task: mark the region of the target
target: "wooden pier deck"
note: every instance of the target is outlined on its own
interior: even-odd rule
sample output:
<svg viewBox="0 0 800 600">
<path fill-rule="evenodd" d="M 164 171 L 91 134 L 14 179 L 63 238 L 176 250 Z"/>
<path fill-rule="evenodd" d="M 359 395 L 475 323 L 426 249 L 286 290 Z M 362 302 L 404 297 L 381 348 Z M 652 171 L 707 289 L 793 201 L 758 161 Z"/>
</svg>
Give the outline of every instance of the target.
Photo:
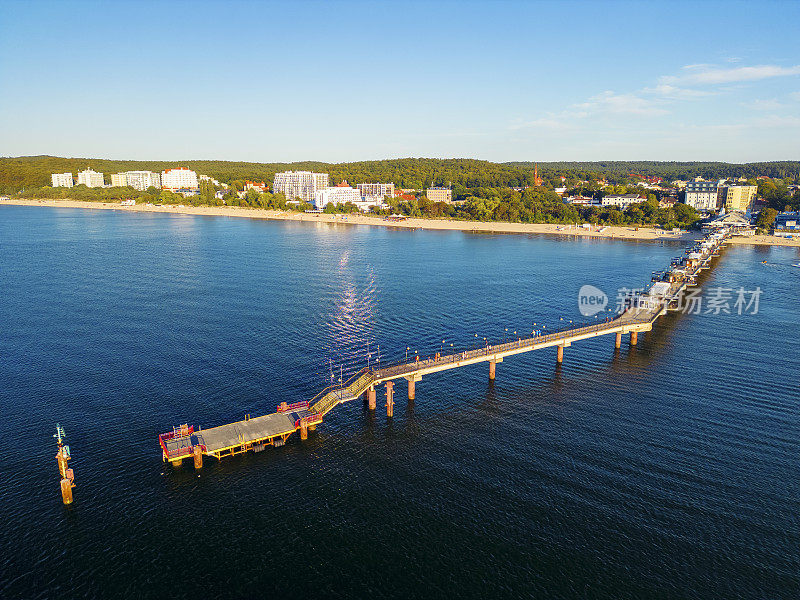
<svg viewBox="0 0 800 600">
<path fill-rule="evenodd" d="M 376 385 L 385 384 L 387 416 L 393 416 L 393 380 L 404 379 L 408 382 L 408 398 L 414 399 L 416 382 L 433 373 L 483 362 L 490 363 L 489 378 L 495 379 L 496 364 L 511 356 L 550 347 L 557 347 L 557 362 L 562 362 L 565 349 L 575 342 L 604 335 L 616 334 L 615 347 L 620 348 L 622 334 L 630 334 L 630 346 L 636 346 L 639 332 L 650 331 L 655 321 L 669 310 L 678 308 L 684 293 L 694 284 L 698 274 L 709 267 L 712 259 L 718 255 L 730 235 L 726 232 L 707 235 L 685 251 L 684 255 L 673 260 L 670 268 L 654 276 L 652 282 L 641 292 L 630 294 L 622 313 L 603 322 L 585 326 L 578 326 L 538 336 L 441 356 L 399 364 L 375 370 L 364 369 L 343 384 L 324 389 L 310 401 L 279 405 L 276 412 L 250 419 L 249 414 L 241 421 L 197 431 L 185 424 L 159 436 L 163 459 L 177 466 L 185 457 L 194 456 L 196 469 L 202 466 L 202 454 L 219 459 L 249 451 L 261 451 L 268 445 L 280 446 L 299 429 L 302 440 L 323 421 L 324 416 L 339 404 L 364 397 L 371 411 L 376 408 Z"/>
</svg>

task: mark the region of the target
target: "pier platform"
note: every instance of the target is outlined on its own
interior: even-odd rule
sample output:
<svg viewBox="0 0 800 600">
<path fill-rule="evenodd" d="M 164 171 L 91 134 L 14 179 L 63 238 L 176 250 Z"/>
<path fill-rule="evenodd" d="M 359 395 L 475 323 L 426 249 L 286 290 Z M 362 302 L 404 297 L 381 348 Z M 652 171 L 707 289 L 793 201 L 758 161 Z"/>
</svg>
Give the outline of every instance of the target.
<svg viewBox="0 0 800 600">
<path fill-rule="evenodd" d="M 322 421 L 322 417 L 308 410 L 308 402 L 301 402 L 294 405 L 278 407 L 278 412 L 252 418 L 247 414 L 243 420 L 215 427 L 195 431 L 193 427 L 183 426 L 177 427 L 171 432 L 159 436 L 163 460 L 176 464 L 194 453 L 195 448 L 199 448 L 202 454 L 219 458 L 236 455 L 243 452 L 262 450 L 266 445 L 282 446 L 288 437 L 298 430 L 314 426 Z"/>
</svg>

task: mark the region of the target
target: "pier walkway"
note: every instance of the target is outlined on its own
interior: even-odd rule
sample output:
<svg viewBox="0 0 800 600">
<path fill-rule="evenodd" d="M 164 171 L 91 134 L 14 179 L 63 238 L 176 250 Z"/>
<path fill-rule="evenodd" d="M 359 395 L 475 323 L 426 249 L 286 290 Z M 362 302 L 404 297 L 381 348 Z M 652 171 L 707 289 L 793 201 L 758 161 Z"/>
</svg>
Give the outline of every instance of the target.
<svg viewBox="0 0 800 600">
<path fill-rule="evenodd" d="M 643 290 L 630 293 L 624 303 L 624 310 L 614 317 L 592 325 L 571 327 L 563 330 L 476 349 L 409 362 L 374 370 L 364 369 L 342 384 L 324 389 L 311 400 L 279 405 L 274 413 L 252 418 L 248 415 L 241 421 L 198 431 L 185 424 L 159 436 L 163 459 L 178 467 L 184 458 L 193 456 L 196 469 L 202 467 L 202 456 L 212 456 L 218 459 L 249 451 L 262 451 L 267 445 L 282 446 L 289 436 L 299 430 L 301 439 L 306 439 L 309 430 L 313 431 L 328 413 L 340 404 L 363 397 L 372 411 L 376 408 L 376 385 L 385 385 L 387 417 L 393 417 L 394 380 L 403 379 L 407 381 L 409 400 L 415 399 L 415 384 L 425 376 L 438 372 L 485 362 L 489 362 L 489 379 L 496 377 L 496 365 L 510 356 L 556 346 L 558 364 L 563 361 L 564 349 L 579 341 L 605 335 L 615 334 L 615 348 L 620 348 L 622 335 L 630 335 L 630 346 L 636 346 L 639 332 L 651 331 L 654 322 L 668 311 L 680 308 L 686 290 L 694 285 L 699 272 L 710 267 L 712 259 L 719 254 L 731 233 L 725 231 L 706 235 L 673 261 L 668 269 L 655 273 L 650 283 Z"/>
</svg>

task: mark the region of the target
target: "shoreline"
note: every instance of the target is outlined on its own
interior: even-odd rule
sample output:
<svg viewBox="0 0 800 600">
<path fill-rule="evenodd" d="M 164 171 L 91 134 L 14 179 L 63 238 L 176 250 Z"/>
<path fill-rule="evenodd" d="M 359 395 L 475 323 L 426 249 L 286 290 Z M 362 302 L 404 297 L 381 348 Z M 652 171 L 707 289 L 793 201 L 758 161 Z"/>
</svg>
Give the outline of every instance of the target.
<svg viewBox="0 0 800 600">
<path fill-rule="evenodd" d="M 145 205 L 123 206 L 118 203 L 66 200 L 11 199 L 3 201 L 0 205 L 35 206 L 140 212 L 230 217 L 302 222 L 380 226 L 393 228 L 461 231 L 481 233 L 539 234 L 601 239 L 613 239 L 639 241 L 671 241 L 684 242 L 693 241 L 702 236 L 699 232 L 683 232 L 677 235 L 655 228 L 624 226 L 605 226 L 589 230 L 567 225 L 514 223 L 494 221 L 487 222 L 444 220 L 421 218 L 408 218 L 402 222 L 387 221 L 382 217 L 374 217 L 361 214 L 336 215 L 289 212 L 261 209 L 223 206 L 219 207 L 176 205 Z M 741 236 L 730 239 L 731 243 L 740 244 L 800 247 L 800 239 L 789 239 L 770 236 Z"/>
</svg>

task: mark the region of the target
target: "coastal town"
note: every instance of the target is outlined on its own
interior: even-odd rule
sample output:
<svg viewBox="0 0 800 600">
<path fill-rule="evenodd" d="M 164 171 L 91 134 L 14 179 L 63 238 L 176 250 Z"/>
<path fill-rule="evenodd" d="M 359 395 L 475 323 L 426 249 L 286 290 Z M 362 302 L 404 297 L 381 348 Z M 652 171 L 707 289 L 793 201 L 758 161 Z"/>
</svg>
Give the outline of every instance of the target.
<svg viewBox="0 0 800 600">
<path fill-rule="evenodd" d="M 343 214 L 358 213 L 400 220 L 415 216 L 406 207 L 422 202 L 443 207 L 439 214 L 447 217 L 446 207 L 463 206 L 471 197 L 454 191 L 453 186 L 431 186 L 421 189 L 397 187 L 394 182 L 367 182 L 351 185 L 345 180 L 333 183 L 328 173 L 307 171 L 276 172 L 272 182 L 244 180 L 226 183 L 182 166 L 160 171 L 129 171 L 111 174 L 107 182 L 105 174 L 88 168 L 74 175 L 69 172 L 51 174 L 52 188 L 128 188 L 142 192 L 149 190 L 168 192 L 187 199 L 191 205 L 212 204 L 203 200 L 203 190 L 207 201 L 213 196 L 215 205 L 242 206 L 242 202 L 267 194 L 279 195 L 286 209 L 313 214 Z M 567 175 L 554 175 L 547 182 L 539 175 L 538 166 L 534 169 L 533 186 L 509 187 L 510 192 L 521 193 L 533 188 L 551 192 L 566 206 L 582 209 L 583 213 L 574 211 L 575 216 L 606 214 L 606 223 L 573 221 L 567 225 L 570 229 L 598 230 L 608 226 L 623 224 L 623 216 L 648 207 L 677 210 L 682 206 L 696 216 L 695 226 L 704 231 L 725 227 L 745 235 L 766 234 L 790 240 L 800 235 L 800 210 L 772 210 L 765 198 L 759 195 L 759 181 L 770 180 L 767 176 L 726 178 L 710 180 L 699 177 L 689 180 L 664 181 L 661 177 L 629 173 L 625 185 L 604 180 L 568 180 Z M 800 198 L 800 185 L 791 183 L 785 185 L 788 193 Z M 138 202 L 132 198 L 121 199 L 121 205 L 133 206 Z"/>
</svg>

